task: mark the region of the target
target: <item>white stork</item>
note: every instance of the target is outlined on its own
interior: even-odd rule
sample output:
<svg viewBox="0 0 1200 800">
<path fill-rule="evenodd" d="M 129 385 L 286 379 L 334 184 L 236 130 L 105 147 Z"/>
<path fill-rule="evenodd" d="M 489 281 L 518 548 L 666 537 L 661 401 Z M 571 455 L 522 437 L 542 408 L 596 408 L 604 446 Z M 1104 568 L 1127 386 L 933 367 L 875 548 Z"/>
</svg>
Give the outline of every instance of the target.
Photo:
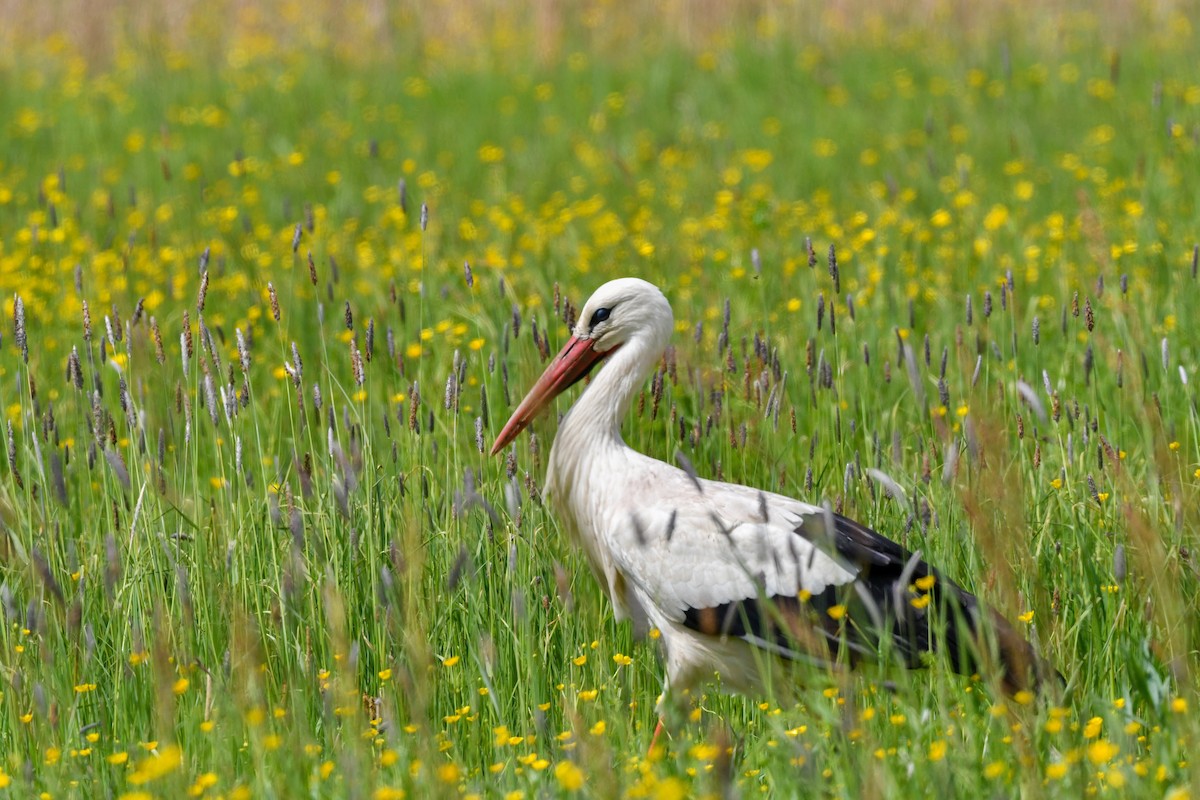
<svg viewBox="0 0 1200 800">
<path fill-rule="evenodd" d="M 660 630 L 666 670 L 665 699 L 717 674 L 732 689 L 752 693 L 764 689 L 764 664 L 781 659 L 846 663 L 887 651 L 908 667 L 920 666 L 922 653 L 942 649 L 957 672 L 971 673 L 982 666 L 994 668 L 1008 692 L 1035 687 L 1041 677 L 1051 673 L 1028 642 L 997 614 L 983 614 L 975 597 L 898 544 L 824 507 L 742 485 L 711 481 L 636 451 L 625 444 L 619 429 L 633 399 L 662 356 L 674 327 L 671 306 L 657 287 L 640 279 L 622 278 L 601 285 L 583 307 L 572 336 L 514 412 L 490 450 L 500 453 L 557 395 L 585 376 L 599 361 L 608 360 L 562 421 L 550 453 L 546 490 L 558 518 L 583 549 L 619 620 L 630 618 L 642 631 L 651 626 Z M 935 608 L 945 625 L 933 625 L 930 613 Z"/>
</svg>

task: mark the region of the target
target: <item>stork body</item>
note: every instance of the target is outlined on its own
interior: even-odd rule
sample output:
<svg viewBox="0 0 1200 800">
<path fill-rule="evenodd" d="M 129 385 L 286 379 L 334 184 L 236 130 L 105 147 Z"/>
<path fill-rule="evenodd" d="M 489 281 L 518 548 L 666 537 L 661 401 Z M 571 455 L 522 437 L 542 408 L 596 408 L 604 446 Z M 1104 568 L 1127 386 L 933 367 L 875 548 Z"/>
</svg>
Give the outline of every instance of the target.
<svg viewBox="0 0 1200 800">
<path fill-rule="evenodd" d="M 517 409 L 493 445 L 493 455 L 514 439 L 556 395 L 585 375 L 601 360 L 608 360 L 561 422 L 548 462 L 547 495 L 560 522 L 584 550 L 619 619 L 631 619 L 638 629 L 656 628 L 662 633 L 667 687 L 675 693 L 718 674 L 728 687 L 749 693 L 760 690 L 772 662 L 777 659 L 850 663 L 886 650 L 908 666 L 919 666 L 926 651 L 944 649 L 954 669 L 974 672 L 992 651 L 1005 686 L 1013 691 L 1036 684 L 1041 663 L 1030 645 L 999 615 L 989 615 L 987 624 L 975 598 L 899 545 L 823 507 L 741 485 L 704 480 L 687 471 L 636 452 L 624 442 L 619 427 L 637 393 L 662 356 L 674 326 L 671 308 L 656 286 L 627 277 L 602 285 L 583 307 L 572 337 Z M 945 627 L 931 625 L 930 611 L 941 609 Z"/>
</svg>

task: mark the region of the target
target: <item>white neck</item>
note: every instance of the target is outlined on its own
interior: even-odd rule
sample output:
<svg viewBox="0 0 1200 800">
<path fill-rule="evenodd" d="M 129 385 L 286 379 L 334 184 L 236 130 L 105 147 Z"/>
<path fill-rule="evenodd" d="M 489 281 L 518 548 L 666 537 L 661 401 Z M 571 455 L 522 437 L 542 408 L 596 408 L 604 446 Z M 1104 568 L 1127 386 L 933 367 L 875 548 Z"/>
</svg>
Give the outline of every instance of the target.
<svg viewBox="0 0 1200 800">
<path fill-rule="evenodd" d="M 594 458 L 599 450 L 625 447 L 620 430 L 621 424 L 628 412 L 636 395 L 660 358 L 665 347 L 647 336 L 630 339 L 606 360 L 563 420 L 555 439 L 552 458 L 560 463 Z"/>
</svg>

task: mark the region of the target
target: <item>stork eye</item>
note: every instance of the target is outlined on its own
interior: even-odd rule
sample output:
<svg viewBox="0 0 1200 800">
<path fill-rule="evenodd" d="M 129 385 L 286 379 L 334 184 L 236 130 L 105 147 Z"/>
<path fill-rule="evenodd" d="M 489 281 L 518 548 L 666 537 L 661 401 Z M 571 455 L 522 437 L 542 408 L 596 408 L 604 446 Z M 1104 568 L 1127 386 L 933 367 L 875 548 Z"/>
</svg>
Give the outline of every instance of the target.
<svg viewBox="0 0 1200 800">
<path fill-rule="evenodd" d="M 590 320 L 589 325 L 590 328 L 594 328 L 598 324 L 608 319 L 610 315 L 610 308 L 600 308 L 595 311 Z"/>
</svg>

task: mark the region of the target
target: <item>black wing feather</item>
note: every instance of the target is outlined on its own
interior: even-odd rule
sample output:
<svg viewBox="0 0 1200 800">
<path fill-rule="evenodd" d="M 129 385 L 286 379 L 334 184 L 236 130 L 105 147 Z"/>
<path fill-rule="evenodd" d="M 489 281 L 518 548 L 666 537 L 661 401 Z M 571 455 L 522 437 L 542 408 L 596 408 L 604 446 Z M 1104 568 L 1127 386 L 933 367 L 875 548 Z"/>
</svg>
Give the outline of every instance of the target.
<svg viewBox="0 0 1200 800">
<path fill-rule="evenodd" d="M 684 625 L 705 635 L 738 637 L 772 644 L 784 655 L 835 660 L 844 657 L 852 664 L 864 655 L 888 650 L 910 669 L 921 666 L 925 652 L 943 651 L 956 672 L 969 675 L 994 662 L 1006 688 L 1013 692 L 1036 686 L 1042 677 L 1055 674 L 1008 621 L 996 613 L 983 613 L 977 598 L 899 544 L 846 517 L 827 511 L 806 516 L 794 531 L 858 574 L 856 580 L 843 587 L 829 587 L 821 594 L 805 598 L 778 595 L 747 597 L 706 609 L 685 608 Z M 842 613 L 829 613 L 836 605 Z"/>
</svg>

